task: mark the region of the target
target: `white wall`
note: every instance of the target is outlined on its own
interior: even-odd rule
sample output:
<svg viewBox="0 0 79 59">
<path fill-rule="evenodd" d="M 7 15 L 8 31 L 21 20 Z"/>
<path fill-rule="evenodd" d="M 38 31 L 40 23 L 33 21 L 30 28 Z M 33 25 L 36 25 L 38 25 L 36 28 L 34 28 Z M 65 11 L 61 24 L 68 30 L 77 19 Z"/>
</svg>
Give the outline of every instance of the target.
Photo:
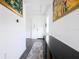
<svg viewBox="0 0 79 59">
<path fill-rule="evenodd" d="M 25 49 L 25 44 L 26 40 L 25 42 L 26 35 L 24 34 L 26 34 L 25 31 L 25 19 L 21 17 L 20 17 L 5 7 L 1 5 L 0 6 L 0 59 L 19 59 L 19 58 L 24 51 Z M 16 22 L 16 19 L 20 20 L 19 21 L 19 23 Z"/>
<path fill-rule="evenodd" d="M 46 30 L 45 32 L 45 25 L 47 12 L 50 6 L 50 4 L 52 0 L 26 0 L 26 15 L 27 21 L 26 19 L 27 24 L 27 28 L 29 28 L 25 30 L 28 30 L 25 32 L 29 33 L 27 35 L 27 37 L 34 38 L 42 38 L 45 34 Z"/>
<path fill-rule="evenodd" d="M 66 44 L 75 49 L 78 51 L 79 51 L 79 8 L 65 16 L 61 18 L 55 22 L 51 21 L 53 20 L 52 16 L 53 16 L 52 12 L 53 14 L 52 10 L 52 6 L 51 9 L 49 12 L 50 17 L 49 18 L 49 34 L 55 37 Z"/>
<path fill-rule="evenodd" d="M 31 38 L 35 39 L 38 38 L 42 38 L 45 32 L 44 30 L 45 28 L 45 17 L 40 15 L 36 15 L 28 16 L 27 14 L 26 19 L 26 34 L 27 32 L 26 36 L 27 38 Z"/>
<path fill-rule="evenodd" d="M 30 16 L 26 15 L 26 38 L 31 38 L 32 36 L 32 20 Z"/>
<path fill-rule="evenodd" d="M 45 24 L 45 17 L 40 15 L 40 17 L 38 14 L 37 16 L 33 16 L 32 19 L 32 38 L 35 38 L 33 39 L 38 38 L 43 38 L 45 31 L 44 32 Z"/>
</svg>

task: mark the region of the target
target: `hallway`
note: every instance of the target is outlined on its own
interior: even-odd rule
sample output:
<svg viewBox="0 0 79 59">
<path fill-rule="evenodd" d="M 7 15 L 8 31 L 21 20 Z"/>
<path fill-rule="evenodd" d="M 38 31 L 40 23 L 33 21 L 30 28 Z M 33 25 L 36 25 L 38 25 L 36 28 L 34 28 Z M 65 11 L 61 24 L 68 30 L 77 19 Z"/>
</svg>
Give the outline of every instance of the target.
<svg viewBox="0 0 79 59">
<path fill-rule="evenodd" d="M 60 18 L 56 21 L 53 21 L 54 11 L 53 11 L 56 7 L 57 9 L 57 16 L 59 12 L 59 16 L 62 9 L 62 11 L 64 11 L 66 10 L 66 3 L 64 3 L 65 5 L 62 6 L 63 2 L 63 0 L 6 0 L 3 2 L 4 0 L 0 0 L 0 59 L 79 59 L 79 6 L 78 4 L 78 8 L 75 9 L 71 12 L 66 15 L 63 15 L 65 16 Z M 59 7 L 60 1 L 62 1 L 60 8 Z M 71 2 L 71 0 L 70 0 L 66 0 L 69 1 Z M 72 0 L 73 1 L 78 1 L 76 0 Z M 58 1 L 58 3 L 54 3 L 57 2 Z M 72 4 L 73 5 L 74 2 Z M 56 6 L 57 4 L 57 8 Z M 63 10 L 62 8 L 63 6 Z M 45 35 L 45 39 L 44 37 Z"/>
</svg>

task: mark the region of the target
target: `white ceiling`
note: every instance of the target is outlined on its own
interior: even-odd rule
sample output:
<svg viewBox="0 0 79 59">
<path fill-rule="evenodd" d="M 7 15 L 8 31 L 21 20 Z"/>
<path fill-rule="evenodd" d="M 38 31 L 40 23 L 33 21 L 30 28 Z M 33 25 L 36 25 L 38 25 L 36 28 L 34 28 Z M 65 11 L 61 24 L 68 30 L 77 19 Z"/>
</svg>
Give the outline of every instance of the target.
<svg viewBox="0 0 79 59">
<path fill-rule="evenodd" d="M 43 15 L 47 10 L 50 6 L 53 0 L 24 0 L 24 4 L 26 5 L 26 11 L 27 15 Z"/>
</svg>

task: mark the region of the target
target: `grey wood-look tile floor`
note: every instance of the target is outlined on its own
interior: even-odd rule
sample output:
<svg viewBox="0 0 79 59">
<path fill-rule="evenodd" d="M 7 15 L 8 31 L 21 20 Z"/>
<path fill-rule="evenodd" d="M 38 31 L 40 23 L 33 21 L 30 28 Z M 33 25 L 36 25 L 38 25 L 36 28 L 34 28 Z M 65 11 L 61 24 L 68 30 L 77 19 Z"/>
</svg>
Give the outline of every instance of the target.
<svg viewBox="0 0 79 59">
<path fill-rule="evenodd" d="M 36 41 L 33 45 L 33 46 L 26 59 L 43 59 L 43 44 L 41 40 Z"/>
</svg>

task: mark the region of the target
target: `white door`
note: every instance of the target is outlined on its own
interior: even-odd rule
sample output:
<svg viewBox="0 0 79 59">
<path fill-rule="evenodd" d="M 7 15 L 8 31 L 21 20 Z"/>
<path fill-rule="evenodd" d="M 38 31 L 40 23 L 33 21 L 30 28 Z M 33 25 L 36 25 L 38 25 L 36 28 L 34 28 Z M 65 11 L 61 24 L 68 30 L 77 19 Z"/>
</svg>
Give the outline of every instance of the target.
<svg viewBox="0 0 79 59">
<path fill-rule="evenodd" d="M 35 16 L 37 17 L 33 18 L 32 25 L 32 38 L 36 39 L 37 38 L 43 38 L 44 34 L 45 24 L 44 17 L 42 16 Z"/>
</svg>

